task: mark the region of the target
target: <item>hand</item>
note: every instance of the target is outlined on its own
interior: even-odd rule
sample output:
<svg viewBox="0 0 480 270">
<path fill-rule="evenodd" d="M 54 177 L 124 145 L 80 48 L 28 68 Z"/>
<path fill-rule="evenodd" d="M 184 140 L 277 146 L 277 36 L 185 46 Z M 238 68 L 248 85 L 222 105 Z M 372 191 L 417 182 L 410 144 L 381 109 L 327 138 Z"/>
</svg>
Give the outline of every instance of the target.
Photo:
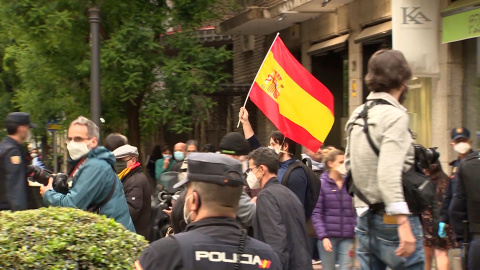
<svg viewBox="0 0 480 270">
<path fill-rule="evenodd" d="M 171 219 L 172 207 L 169 207 L 168 211 L 167 209 L 163 209 L 162 211 L 167 214 L 168 214 L 168 215 Z"/>
<path fill-rule="evenodd" d="M 50 176 L 49 181 L 47 186 L 43 186 L 43 184 L 40 188 L 40 195 L 43 197 L 46 191 L 49 190 L 53 190 L 53 178 L 51 177 Z"/>
<path fill-rule="evenodd" d="M 164 158 L 163 169 L 167 169 L 170 163 L 170 158 L 166 157 L 168 158 Z"/>
<path fill-rule="evenodd" d="M 398 248 L 396 249 L 395 254 L 400 257 L 404 257 L 407 258 L 411 256 L 415 250 L 416 246 L 415 247 L 416 241 L 415 236 L 413 235 L 408 217 L 403 220 L 405 221 L 399 222 L 398 230 L 398 234 L 400 239 L 400 243 Z"/>
<path fill-rule="evenodd" d="M 252 198 L 251 197 L 251 202 L 255 204 L 256 204 L 257 200 L 257 196 L 256 196 Z"/>
<path fill-rule="evenodd" d="M 242 124 L 243 125 L 249 123 L 249 117 L 248 119 L 249 115 L 248 112 L 245 108 L 246 107 L 242 107 L 240 108 L 239 117 L 240 121 Z"/>
<path fill-rule="evenodd" d="M 439 226 L 438 233 L 439 237 L 444 238 L 446 238 L 446 233 L 445 229 L 446 225 L 444 222 L 439 222 Z"/>
<path fill-rule="evenodd" d="M 333 251 L 331 242 L 330 241 L 328 238 L 324 238 L 322 241 L 324 249 L 328 252 L 332 252 Z"/>
<path fill-rule="evenodd" d="M 139 261 L 137 260 L 134 265 L 136 270 L 143 270 L 142 266 L 141 266 Z"/>
</svg>

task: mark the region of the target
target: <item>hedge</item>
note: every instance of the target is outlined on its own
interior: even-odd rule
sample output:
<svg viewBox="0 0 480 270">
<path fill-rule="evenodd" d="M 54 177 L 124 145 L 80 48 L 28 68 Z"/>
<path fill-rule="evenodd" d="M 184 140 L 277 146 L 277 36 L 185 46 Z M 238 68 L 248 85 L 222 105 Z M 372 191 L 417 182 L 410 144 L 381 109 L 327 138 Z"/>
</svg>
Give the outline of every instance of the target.
<svg viewBox="0 0 480 270">
<path fill-rule="evenodd" d="M 143 237 L 127 230 L 120 224 L 111 219 L 81 210 L 70 208 L 51 207 L 39 209 L 13 212 L 7 211 L 0 211 L 0 269 L 131 269 L 135 261 L 148 243 Z"/>
</svg>

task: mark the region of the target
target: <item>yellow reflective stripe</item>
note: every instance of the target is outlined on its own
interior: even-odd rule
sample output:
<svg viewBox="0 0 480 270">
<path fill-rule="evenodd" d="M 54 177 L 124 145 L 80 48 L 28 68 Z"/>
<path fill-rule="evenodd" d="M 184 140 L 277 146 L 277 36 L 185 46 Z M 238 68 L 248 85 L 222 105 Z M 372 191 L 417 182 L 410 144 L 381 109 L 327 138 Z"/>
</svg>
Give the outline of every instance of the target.
<svg viewBox="0 0 480 270">
<path fill-rule="evenodd" d="M 329 133 L 334 122 L 334 117 L 330 109 L 301 88 L 284 70 L 278 62 L 274 58 L 272 52 L 269 52 L 263 66 L 259 72 L 256 82 L 279 106 L 279 113 L 291 121 L 307 130 L 315 138 L 323 142 Z M 297 78 L 298 81 L 303 78 Z M 279 96 L 275 97 L 276 93 Z"/>
</svg>

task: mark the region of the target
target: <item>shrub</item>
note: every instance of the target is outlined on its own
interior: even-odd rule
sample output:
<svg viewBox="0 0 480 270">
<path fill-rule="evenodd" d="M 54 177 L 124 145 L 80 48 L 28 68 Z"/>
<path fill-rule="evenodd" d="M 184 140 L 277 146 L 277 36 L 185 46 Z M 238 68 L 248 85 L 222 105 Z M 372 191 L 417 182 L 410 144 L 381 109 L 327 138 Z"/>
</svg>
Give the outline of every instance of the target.
<svg viewBox="0 0 480 270">
<path fill-rule="evenodd" d="M 14 212 L 6 211 L 0 213 L 0 269 L 131 269 L 136 259 L 148 244 L 143 237 L 127 230 L 120 224 L 108 218 L 80 210 L 71 208 L 50 207 L 38 209 Z"/>
</svg>

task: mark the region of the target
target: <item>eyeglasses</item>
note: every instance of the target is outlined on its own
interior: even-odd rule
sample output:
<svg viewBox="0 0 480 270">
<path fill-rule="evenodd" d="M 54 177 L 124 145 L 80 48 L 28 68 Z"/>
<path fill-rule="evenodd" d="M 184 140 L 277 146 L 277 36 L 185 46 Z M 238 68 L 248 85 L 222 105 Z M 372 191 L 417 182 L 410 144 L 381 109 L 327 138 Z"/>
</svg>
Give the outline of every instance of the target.
<svg viewBox="0 0 480 270">
<path fill-rule="evenodd" d="M 244 172 L 248 174 L 249 173 L 256 169 L 258 169 L 258 167 L 254 167 L 256 168 L 249 168 Z"/>
<path fill-rule="evenodd" d="M 75 137 L 71 138 L 73 137 L 67 137 L 67 141 L 68 143 L 72 141 L 77 142 L 83 142 L 83 141 L 91 139 L 91 138 Z"/>
</svg>

